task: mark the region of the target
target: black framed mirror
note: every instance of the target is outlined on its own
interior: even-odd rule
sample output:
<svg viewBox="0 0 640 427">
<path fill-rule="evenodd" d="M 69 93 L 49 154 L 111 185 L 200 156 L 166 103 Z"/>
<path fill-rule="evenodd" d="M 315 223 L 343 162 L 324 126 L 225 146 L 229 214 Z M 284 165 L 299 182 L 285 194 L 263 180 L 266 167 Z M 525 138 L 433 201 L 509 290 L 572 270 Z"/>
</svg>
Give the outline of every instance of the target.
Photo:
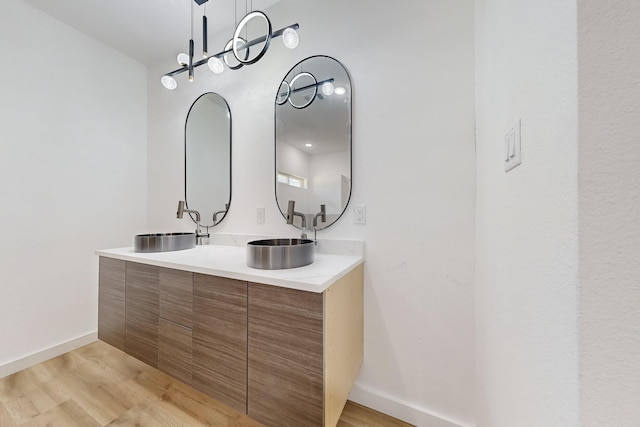
<svg viewBox="0 0 640 427">
<path fill-rule="evenodd" d="M 231 115 L 229 107 L 225 99 L 216 93 L 205 93 L 196 99 L 190 108 L 185 125 L 185 201 L 188 209 L 199 211 L 201 218 L 201 226 L 206 227 L 211 227 L 221 222 L 225 217 L 231 202 Z"/>
<path fill-rule="evenodd" d="M 324 229 L 336 222 L 345 212 L 351 195 L 352 163 L 352 90 L 350 77 L 344 66 L 334 58 L 319 55 L 307 58 L 295 65 L 286 75 L 277 88 L 275 99 L 275 192 L 277 204 L 285 219 L 289 201 L 295 201 L 295 211 L 305 214 L 307 229 Z M 302 229 L 302 218 L 296 217 L 293 224 Z"/>
</svg>

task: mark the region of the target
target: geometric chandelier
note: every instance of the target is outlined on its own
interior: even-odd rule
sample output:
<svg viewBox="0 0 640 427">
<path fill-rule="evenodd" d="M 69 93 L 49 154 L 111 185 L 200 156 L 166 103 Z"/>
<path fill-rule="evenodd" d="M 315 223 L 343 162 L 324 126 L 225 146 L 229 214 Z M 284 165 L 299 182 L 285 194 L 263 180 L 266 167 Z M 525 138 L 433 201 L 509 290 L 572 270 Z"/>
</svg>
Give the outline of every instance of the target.
<svg viewBox="0 0 640 427">
<path fill-rule="evenodd" d="M 207 64 L 210 70 L 216 74 L 222 73 L 226 67 L 234 71 L 245 65 L 253 64 L 263 57 L 270 45 L 272 39 L 282 37 L 285 46 L 292 49 L 298 46 L 299 38 L 296 30 L 300 28 L 297 23 L 272 32 L 272 26 L 268 17 L 262 11 L 252 11 L 242 18 L 236 27 L 233 36 L 226 44 L 223 51 L 212 55 L 208 55 L 208 44 L 207 27 L 206 4 L 202 20 L 203 34 L 203 59 L 195 61 L 194 56 L 193 24 L 194 18 L 194 2 L 200 6 L 204 4 L 209 0 L 192 0 L 191 5 L 191 37 L 189 41 L 189 54 L 180 53 L 177 59 L 181 67 L 162 76 L 161 82 L 164 87 L 170 90 L 176 89 L 177 85 L 175 76 L 188 71 L 188 81 L 194 81 L 194 68 Z M 248 41 L 249 29 L 254 37 Z"/>
</svg>

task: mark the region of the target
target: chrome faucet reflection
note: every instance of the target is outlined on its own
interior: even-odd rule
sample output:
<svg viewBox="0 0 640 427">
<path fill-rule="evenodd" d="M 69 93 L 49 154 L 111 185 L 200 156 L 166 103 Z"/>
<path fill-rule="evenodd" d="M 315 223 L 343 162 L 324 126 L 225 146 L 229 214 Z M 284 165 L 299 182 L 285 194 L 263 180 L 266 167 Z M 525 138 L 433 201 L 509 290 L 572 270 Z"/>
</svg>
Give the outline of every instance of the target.
<svg viewBox="0 0 640 427">
<path fill-rule="evenodd" d="M 201 217 L 199 211 L 193 210 L 185 209 L 185 202 L 180 200 L 178 204 L 177 217 L 178 219 L 182 219 L 185 212 L 195 215 L 196 227 L 196 245 L 203 245 L 203 238 L 209 238 L 209 233 L 201 233 L 201 225 L 200 227 Z"/>
<path fill-rule="evenodd" d="M 213 214 L 213 225 L 217 225 L 218 222 L 222 220 L 222 218 L 221 217 L 219 221 L 218 219 L 218 215 L 222 214 L 223 216 L 227 213 L 229 205 L 228 203 L 225 203 L 225 209 L 223 210 L 215 211 Z"/>
<path fill-rule="evenodd" d="M 320 212 L 316 213 L 313 219 L 313 223 L 314 231 L 317 227 L 317 221 L 320 216 L 321 222 L 326 222 L 326 206 L 325 204 L 321 204 L 320 208 L 321 206 Z"/>
<path fill-rule="evenodd" d="M 307 239 L 306 228 L 307 230 L 306 221 L 306 216 L 302 213 L 295 211 L 295 201 L 289 199 L 288 204 L 287 215 L 287 219 L 286 223 L 292 225 L 293 225 L 294 217 L 298 215 L 301 219 L 302 230 L 301 239 Z"/>
</svg>

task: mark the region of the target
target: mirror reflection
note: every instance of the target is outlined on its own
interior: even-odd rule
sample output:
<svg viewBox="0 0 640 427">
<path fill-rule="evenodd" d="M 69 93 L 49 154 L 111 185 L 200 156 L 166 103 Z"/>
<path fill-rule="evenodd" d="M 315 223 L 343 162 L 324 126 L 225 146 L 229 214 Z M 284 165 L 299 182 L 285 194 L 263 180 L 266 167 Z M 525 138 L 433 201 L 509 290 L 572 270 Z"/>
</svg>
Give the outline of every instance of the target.
<svg viewBox="0 0 640 427">
<path fill-rule="evenodd" d="M 314 56 L 301 61 L 289 71 L 276 91 L 275 110 L 276 199 L 281 212 L 286 219 L 289 201 L 295 201 L 295 211 L 304 214 L 307 229 L 323 229 L 336 222 L 345 211 L 351 194 L 351 82 L 346 69 L 335 59 L 325 56 Z M 302 218 L 296 215 L 293 225 L 302 229 Z"/>
<path fill-rule="evenodd" d="M 192 105 L 188 114 L 185 126 L 185 199 L 188 209 L 198 211 L 201 216 L 201 226 L 210 227 L 219 223 L 225 216 L 228 210 L 231 198 L 231 117 L 228 105 L 224 98 L 215 93 L 204 93 Z"/>
</svg>

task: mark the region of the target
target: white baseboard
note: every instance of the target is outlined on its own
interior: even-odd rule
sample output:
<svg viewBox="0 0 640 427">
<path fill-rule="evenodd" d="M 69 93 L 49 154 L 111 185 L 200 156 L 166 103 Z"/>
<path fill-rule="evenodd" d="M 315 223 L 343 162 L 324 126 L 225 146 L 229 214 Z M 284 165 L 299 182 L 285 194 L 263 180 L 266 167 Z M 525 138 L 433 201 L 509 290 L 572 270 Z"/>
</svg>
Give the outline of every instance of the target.
<svg viewBox="0 0 640 427">
<path fill-rule="evenodd" d="M 7 376 L 50 359 L 73 350 L 82 346 L 92 343 L 98 339 L 97 331 L 95 331 L 90 333 L 55 346 L 32 354 L 17 360 L 5 364 L 0 366 L 0 378 Z"/>
<path fill-rule="evenodd" d="M 353 387 L 349 395 L 349 400 L 378 411 L 419 427 L 471 427 L 471 425 L 458 422 L 452 420 L 447 417 L 398 399 L 375 390 L 367 388 L 356 383 Z"/>
</svg>

